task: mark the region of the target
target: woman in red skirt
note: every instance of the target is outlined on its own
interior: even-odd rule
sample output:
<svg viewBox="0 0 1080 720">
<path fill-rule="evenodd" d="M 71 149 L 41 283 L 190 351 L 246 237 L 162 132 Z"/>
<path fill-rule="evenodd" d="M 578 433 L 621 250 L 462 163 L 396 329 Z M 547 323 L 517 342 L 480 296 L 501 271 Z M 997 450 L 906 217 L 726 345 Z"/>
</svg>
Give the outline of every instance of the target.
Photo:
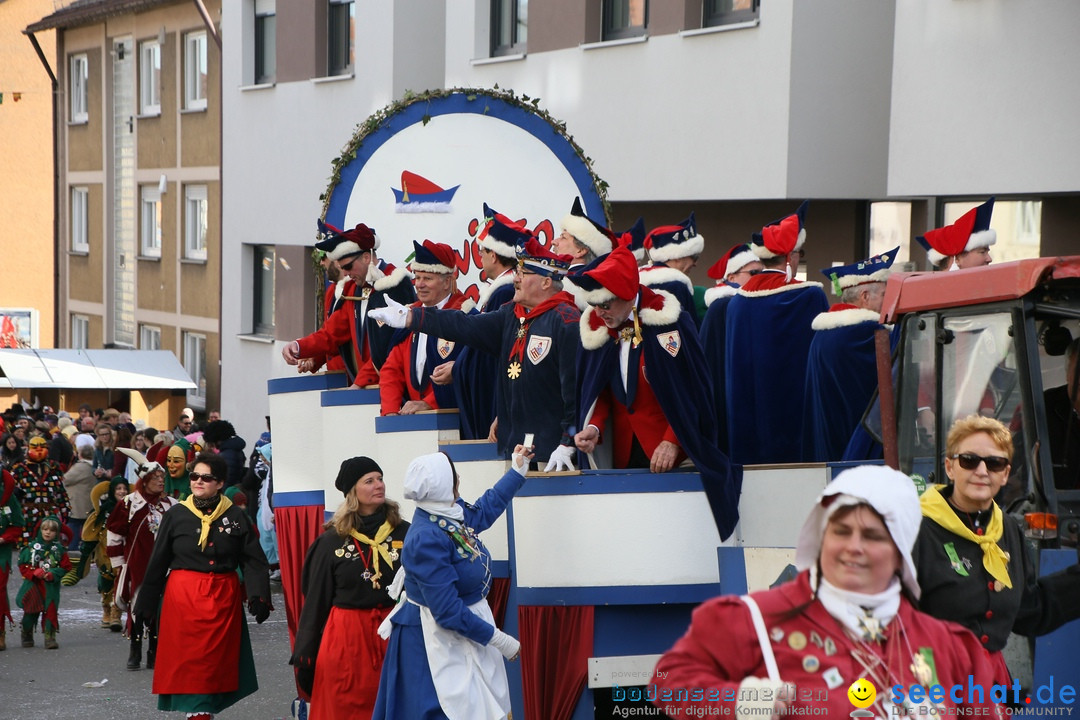
<svg viewBox="0 0 1080 720">
<path fill-rule="evenodd" d="M 243 593 L 237 569 L 242 569 L 249 610 L 261 624 L 271 612 L 268 564 L 246 513 L 221 493 L 228 469 L 222 457 L 204 452 L 197 457 L 190 473 L 191 495 L 163 516 L 135 609 L 137 620 L 158 617 L 158 653 L 152 686 L 160 710 L 187 712 L 189 718 L 207 719 L 257 690 L 254 662 L 243 612 Z"/>
<path fill-rule="evenodd" d="M 400 553 L 409 523 L 401 519 L 397 503 L 386 500 L 381 468 L 369 457 L 356 457 L 343 462 L 334 484 L 346 497 L 325 530 L 309 549 L 303 567 L 302 586 L 305 597 L 295 641 L 295 651 L 289 663 L 296 665 L 299 688 L 310 697 L 309 720 L 325 720 L 341 717 L 370 720 L 377 692 L 387 642 L 377 635 L 377 628 L 395 605 L 386 592 L 400 565 Z"/>
</svg>

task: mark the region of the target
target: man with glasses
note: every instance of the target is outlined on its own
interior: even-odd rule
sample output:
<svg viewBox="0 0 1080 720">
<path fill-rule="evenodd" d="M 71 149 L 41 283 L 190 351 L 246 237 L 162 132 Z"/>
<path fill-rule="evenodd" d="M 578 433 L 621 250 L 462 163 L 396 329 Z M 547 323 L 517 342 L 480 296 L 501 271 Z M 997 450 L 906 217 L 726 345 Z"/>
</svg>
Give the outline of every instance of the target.
<svg viewBox="0 0 1080 720">
<path fill-rule="evenodd" d="M 173 434 L 176 439 L 183 438 L 194 432 L 194 426 L 193 415 L 189 414 L 186 409 L 179 417 L 176 425 L 173 430 Z"/>
<path fill-rule="evenodd" d="M 800 461 L 807 359 L 814 332 L 811 326 L 813 319 L 828 309 L 829 304 L 820 282 L 799 282 L 795 277 L 806 236 L 804 223 L 808 202 L 803 202 L 795 213 L 764 226 L 759 233 L 754 233 L 752 248 L 765 267 L 745 283 L 727 305 L 723 372 L 713 382 L 725 382 L 726 418 L 731 459 L 742 464 L 787 463 Z"/>
<path fill-rule="evenodd" d="M 655 290 L 662 289 L 674 295 L 682 307 L 699 326 L 701 318 L 695 304 L 695 289 L 688 274 L 695 266 L 704 248 L 704 238 L 697 232 L 694 214 L 679 224 L 657 227 L 650 231 L 643 241 L 650 263 L 640 269 L 640 283 Z"/>
<path fill-rule="evenodd" d="M 338 352 L 344 362 L 346 374 L 351 385 L 357 387 L 377 384 L 381 367 L 389 352 L 392 329 L 379 326 L 370 315 L 370 310 L 386 306 L 386 297 L 392 297 L 397 303 L 408 304 L 416 299 L 408 271 L 387 265 L 383 270 L 373 266 L 374 252 L 380 245 L 373 229 L 360 222 L 354 229 L 339 233 L 330 229 L 330 236 L 316 244 L 316 248 L 326 251 L 329 258 L 335 260 L 348 278 L 343 291 L 343 304 L 333 312 L 320 329 L 305 337 L 286 344 L 282 349 L 282 357 L 289 365 L 298 365 L 303 358 L 313 360 L 300 366 L 299 370 L 313 372 L 323 365 L 328 357 Z"/>
<path fill-rule="evenodd" d="M 536 459 L 547 459 L 545 471 L 572 469 L 577 354 L 580 347 L 577 325 L 580 316 L 572 296 L 562 289 L 562 281 L 573 258 L 546 250 L 534 236 L 516 247 L 518 260 L 514 300 L 495 312 L 473 315 L 422 308 L 414 309 L 392 305 L 373 313 L 388 325 L 426 332 L 460 342 L 497 357 L 500 369 L 497 378 L 497 441 L 500 452 L 509 458 L 515 445 L 522 443 L 527 434 L 533 434 Z"/>
<path fill-rule="evenodd" d="M 689 457 L 697 468 L 722 539 L 729 537 L 736 523 L 741 474 L 717 448 L 715 414 L 711 401 L 710 381 L 694 323 L 672 294 L 640 285 L 636 260 L 628 248 L 622 245 L 569 279 L 584 291 L 589 306 L 579 322 L 582 350 L 579 361 L 579 430 L 574 439 L 578 450 L 591 454 L 601 439 L 601 431 L 610 415 L 613 427 L 615 467 L 624 468 L 648 468 L 655 473 L 667 472 Z"/>
</svg>

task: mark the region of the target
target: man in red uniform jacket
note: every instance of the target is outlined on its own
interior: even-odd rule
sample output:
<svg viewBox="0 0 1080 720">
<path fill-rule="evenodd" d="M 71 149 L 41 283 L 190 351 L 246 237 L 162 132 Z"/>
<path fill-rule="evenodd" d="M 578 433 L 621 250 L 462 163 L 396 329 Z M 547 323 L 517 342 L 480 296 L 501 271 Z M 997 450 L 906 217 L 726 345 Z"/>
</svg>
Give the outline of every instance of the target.
<svg viewBox="0 0 1080 720">
<path fill-rule="evenodd" d="M 340 352 L 350 384 L 359 387 L 378 383 L 379 371 L 390 349 L 391 329 L 382 327 L 368 318 L 368 310 L 386 305 L 385 296 L 390 295 L 399 302 L 408 303 L 415 299 L 409 273 L 403 269 L 392 270 L 387 266 L 388 273 L 373 281 L 369 271 L 379 242 L 374 230 L 360 222 L 354 229 L 339 233 L 328 230 L 329 237 L 316 244 L 316 248 L 327 251 L 328 258 L 335 260 L 348 278 L 342 294 L 343 303 L 316 332 L 287 344 L 282 349 L 282 355 L 287 364 L 296 365 L 304 358 L 314 359 L 314 367 L 321 366 L 327 357 Z M 314 369 L 306 364 L 301 371 Z"/>
</svg>

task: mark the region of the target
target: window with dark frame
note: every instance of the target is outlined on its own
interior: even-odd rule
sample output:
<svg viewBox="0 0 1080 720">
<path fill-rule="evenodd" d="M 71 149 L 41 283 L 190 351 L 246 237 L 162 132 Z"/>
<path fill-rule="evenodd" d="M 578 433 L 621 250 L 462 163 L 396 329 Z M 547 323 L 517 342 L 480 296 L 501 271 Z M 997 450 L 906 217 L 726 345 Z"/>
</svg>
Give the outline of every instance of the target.
<svg viewBox="0 0 1080 720">
<path fill-rule="evenodd" d="M 603 0 L 603 40 L 614 40 L 639 37 L 645 35 L 647 26 L 648 4 L 647 0 Z"/>
<path fill-rule="evenodd" d="M 255 6 L 254 41 L 253 45 L 254 53 L 254 83 L 259 84 L 268 84 L 274 82 L 276 75 L 276 4 L 271 0 L 256 0 Z"/>
<path fill-rule="evenodd" d="M 354 33 L 355 5 L 353 0 L 328 0 L 328 10 L 327 14 L 328 28 L 327 43 L 328 55 L 327 76 L 347 75 L 351 73 L 354 65 Z"/>
<path fill-rule="evenodd" d="M 759 0 L 704 0 L 702 27 L 714 27 L 752 21 L 758 19 L 759 9 Z"/>
<path fill-rule="evenodd" d="M 253 334 L 273 336 L 275 327 L 274 312 L 276 250 L 274 246 L 260 246 L 253 247 Z"/>
<path fill-rule="evenodd" d="M 528 16 L 528 0 L 491 0 L 491 57 L 515 54 L 522 54 L 526 52 Z"/>
</svg>

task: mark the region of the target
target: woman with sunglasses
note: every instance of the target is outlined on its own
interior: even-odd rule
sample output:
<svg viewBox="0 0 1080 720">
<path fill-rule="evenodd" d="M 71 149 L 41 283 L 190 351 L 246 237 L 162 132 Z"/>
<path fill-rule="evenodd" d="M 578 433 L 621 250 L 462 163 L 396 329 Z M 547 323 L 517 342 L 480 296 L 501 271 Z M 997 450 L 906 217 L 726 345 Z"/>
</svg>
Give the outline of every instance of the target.
<svg viewBox="0 0 1080 720">
<path fill-rule="evenodd" d="M 158 616 L 158 657 L 152 686 L 160 710 L 188 712 L 187 717 L 207 720 L 258 689 L 254 661 L 243 611 L 238 569 L 242 570 L 249 611 L 259 624 L 266 620 L 271 610 L 268 565 L 248 516 L 221 493 L 228 470 L 225 460 L 213 453 L 199 453 L 190 472 L 191 495 L 164 515 L 135 608 L 136 617 L 144 623 Z"/>
<path fill-rule="evenodd" d="M 1080 566 L 1076 565 L 1055 574 L 1038 577 L 1033 558 L 1026 546 L 1021 527 L 993 501 L 1008 479 L 1013 453 L 1012 435 L 1006 426 L 996 419 L 975 415 L 957 420 L 947 435 L 945 469 L 950 484 L 930 487 L 921 497 L 923 518 L 914 553 L 922 592 L 920 607 L 924 612 L 939 618 L 957 622 L 971 630 L 987 650 L 999 657 L 1011 631 L 1028 637 L 1046 634 L 1080 615 Z"/>
</svg>

